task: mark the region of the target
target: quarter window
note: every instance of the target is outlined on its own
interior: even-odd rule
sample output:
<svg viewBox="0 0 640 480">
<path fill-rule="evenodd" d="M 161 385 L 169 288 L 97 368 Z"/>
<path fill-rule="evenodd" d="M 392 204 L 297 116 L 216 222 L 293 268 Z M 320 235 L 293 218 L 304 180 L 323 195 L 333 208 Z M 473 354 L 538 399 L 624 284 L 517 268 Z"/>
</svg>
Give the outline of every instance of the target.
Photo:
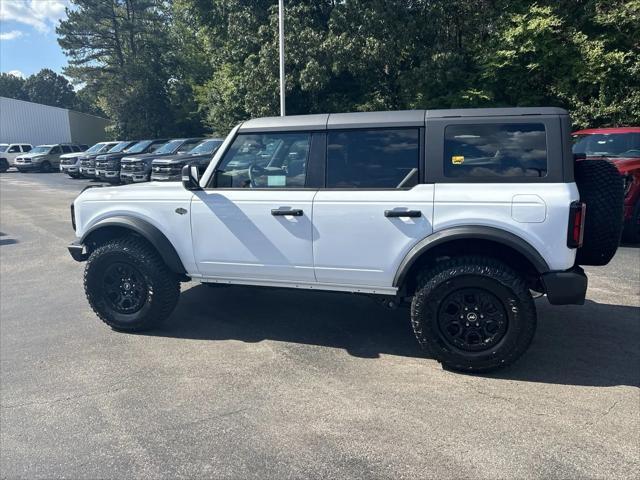
<svg viewBox="0 0 640 480">
<path fill-rule="evenodd" d="M 225 155 L 215 173 L 215 186 L 225 188 L 301 188 L 305 186 L 305 182 L 310 144 L 310 133 L 273 133 L 271 134 L 240 134 L 234 141 L 229 150 Z"/>
<path fill-rule="evenodd" d="M 545 177 L 547 173 L 547 153 L 545 128 L 543 124 L 528 123 L 524 124 L 453 125 L 447 126 L 445 130 L 444 175 L 449 177 Z"/>
<path fill-rule="evenodd" d="M 419 182 L 419 129 L 388 129 L 337 131 L 329 132 L 327 150 L 327 188 L 390 188 L 411 187 Z"/>
</svg>

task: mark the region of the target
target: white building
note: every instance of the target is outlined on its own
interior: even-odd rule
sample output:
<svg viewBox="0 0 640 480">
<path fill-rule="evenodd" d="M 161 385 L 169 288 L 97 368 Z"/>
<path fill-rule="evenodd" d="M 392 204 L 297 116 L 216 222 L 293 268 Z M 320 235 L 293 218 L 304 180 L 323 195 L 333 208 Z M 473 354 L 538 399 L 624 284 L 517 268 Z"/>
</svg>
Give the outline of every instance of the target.
<svg viewBox="0 0 640 480">
<path fill-rule="evenodd" d="M 0 143 L 29 143 L 33 145 L 61 143 L 74 143 L 91 145 L 105 139 L 105 128 L 112 122 L 103 118 L 66 109 L 3 97 L 0 97 Z"/>
</svg>

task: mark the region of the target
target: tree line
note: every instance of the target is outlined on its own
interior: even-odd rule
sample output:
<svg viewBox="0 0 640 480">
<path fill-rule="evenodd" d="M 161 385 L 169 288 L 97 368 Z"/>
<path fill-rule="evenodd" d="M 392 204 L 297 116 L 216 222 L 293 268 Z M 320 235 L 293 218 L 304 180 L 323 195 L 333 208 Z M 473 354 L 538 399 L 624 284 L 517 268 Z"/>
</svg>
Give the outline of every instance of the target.
<svg viewBox="0 0 640 480">
<path fill-rule="evenodd" d="M 285 0 L 287 114 L 397 109 L 514 106 L 559 106 L 569 109 L 576 127 L 640 124 L 640 0 L 304 0 Z M 114 120 L 113 136 L 124 137 L 195 135 L 210 131 L 223 133 L 243 118 L 279 114 L 277 0 L 73 0 L 66 19 L 57 28 L 59 42 L 70 62 L 64 73 L 78 83 L 91 104 Z"/>
<path fill-rule="evenodd" d="M 71 109 L 86 113 L 104 116 L 104 112 L 99 107 L 91 96 L 83 89 L 74 90 L 72 84 L 63 76 L 58 74 L 50 69 L 45 68 L 26 78 L 7 73 L 0 73 L 0 96 L 38 103 L 56 107 Z"/>
</svg>

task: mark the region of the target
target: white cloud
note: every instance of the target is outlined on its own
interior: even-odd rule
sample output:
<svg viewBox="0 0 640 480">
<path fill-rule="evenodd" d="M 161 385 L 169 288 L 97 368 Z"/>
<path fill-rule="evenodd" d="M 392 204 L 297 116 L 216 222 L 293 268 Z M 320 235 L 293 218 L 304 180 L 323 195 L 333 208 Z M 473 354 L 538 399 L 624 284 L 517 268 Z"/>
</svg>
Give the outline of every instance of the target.
<svg viewBox="0 0 640 480">
<path fill-rule="evenodd" d="M 0 40 L 2 40 L 6 41 L 16 39 L 24 35 L 23 31 L 17 30 L 13 30 L 8 32 L 0 33 Z"/>
<path fill-rule="evenodd" d="M 41 33 L 48 33 L 52 28 L 56 26 L 59 20 L 65 17 L 65 7 L 69 5 L 68 0 L 0 0 L 0 22 L 11 21 L 17 22 L 31 26 Z"/>
<path fill-rule="evenodd" d="M 22 78 L 26 78 L 25 77 L 24 73 L 19 70 L 12 70 L 8 72 L 6 72 L 10 75 Z"/>
</svg>

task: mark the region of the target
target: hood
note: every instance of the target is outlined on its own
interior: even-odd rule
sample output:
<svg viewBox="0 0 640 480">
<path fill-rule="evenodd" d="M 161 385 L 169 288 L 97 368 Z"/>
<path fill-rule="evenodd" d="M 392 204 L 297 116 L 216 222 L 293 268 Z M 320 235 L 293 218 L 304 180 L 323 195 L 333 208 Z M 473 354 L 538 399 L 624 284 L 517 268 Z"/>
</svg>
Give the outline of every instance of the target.
<svg viewBox="0 0 640 480">
<path fill-rule="evenodd" d="M 136 200 L 147 200 L 160 198 L 164 201 L 181 200 L 188 200 L 193 196 L 193 192 L 186 190 L 181 183 L 173 182 L 149 182 L 145 183 L 106 187 L 90 188 L 82 192 L 76 199 L 74 203 L 82 202 L 101 201 L 109 200 L 114 202 Z"/>
<path fill-rule="evenodd" d="M 102 154 L 98 153 L 94 153 L 88 154 L 85 152 L 81 152 L 80 155 L 80 160 L 92 160 L 101 155 L 107 155 L 103 153 Z"/>
<path fill-rule="evenodd" d="M 24 158 L 34 158 L 42 156 L 46 156 L 49 154 L 45 153 L 27 153 L 29 152 L 21 154 L 17 157 Z"/>
<path fill-rule="evenodd" d="M 587 160 L 607 160 L 614 164 L 617 168 L 621 174 L 628 173 L 635 170 L 640 170 L 640 157 L 604 157 L 590 156 Z"/>
<path fill-rule="evenodd" d="M 632 171 L 636 171 L 636 170 L 640 172 L 640 158 L 636 157 L 632 157 L 628 158 L 621 158 L 609 159 L 618 169 L 622 174 L 628 173 Z"/>
<path fill-rule="evenodd" d="M 163 165 L 170 164 L 174 164 L 187 163 L 194 160 L 209 159 L 213 158 L 213 154 L 195 154 L 191 155 L 185 154 L 179 155 L 172 155 L 159 158 L 157 160 L 157 164 L 161 164 Z M 156 162 L 156 160 L 154 160 L 154 165 Z"/>
<path fill-rule="evenodd" d="M 61 155 L 60 158 L 63 159 L 68 159 L 77 158 L 83 156 L 84 152 L 72 152 L 74 153 L 69 153 Z"/>
<path fill-rule="evenodd" d="M 123 152 L 119 152 L 117 153 L 96 155 L 98 156 L 94 157 L 95 159 L 100 161 L 109 160 L 119 160 L 126 156 L 127 154 Z"/>
<path fill-rule="evenodd" d="M 152 159 L 165 156 L 167 154 L 148 153 L 146 154 L 140 154 L 128 156 L 125 155 L 122 159 L 123 162 L 134 162 L 143 160 Z"/>
</svg>

